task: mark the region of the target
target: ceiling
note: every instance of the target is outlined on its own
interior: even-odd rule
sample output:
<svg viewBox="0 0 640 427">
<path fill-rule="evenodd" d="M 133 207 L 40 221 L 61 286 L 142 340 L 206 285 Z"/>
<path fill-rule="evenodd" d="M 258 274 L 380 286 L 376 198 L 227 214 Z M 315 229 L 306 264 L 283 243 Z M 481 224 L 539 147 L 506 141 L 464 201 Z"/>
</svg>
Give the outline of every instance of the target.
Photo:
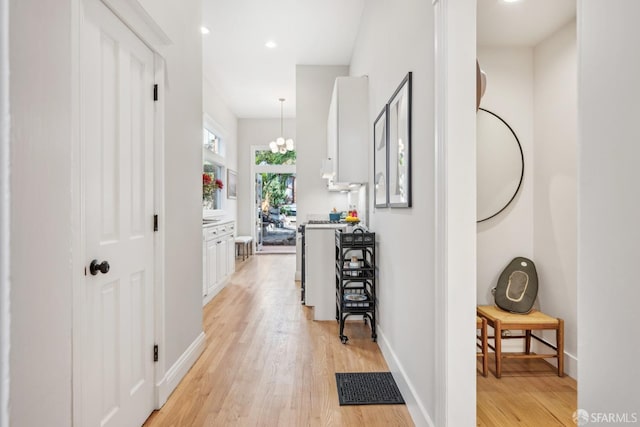
<svg viewBox="0 0 640 427">
<path fill-rule="evenodd" d="M 477 45 L 482 46 L 534 46 L 563 26 L 576 16 L 576 0 L 523 0 L 512 3 L 508 3 L 501 0 L 477 0 Z"/>
<path fill-rule="evenodd" d="M 284 105 L 284 117 L 295 117 L 295 64 L 324 65 L 349 65 L 365 0 L 203 0 L 203 25 L 210 29 L 210 33 L 203 36 L 203 55 L 204 75 L 215 87 L 231 110 L 240 118 L 273 118 L 281 116 L 279 98 L 286 98 Z M 271 49 L 264 46 L 269 39 L 277 43 L 277 48 Z"/>
<path fill-rule="evenodd" d="M 348 65 L 350 61 L 365 0 L 203 0 L 203 25 L 211 31 L 208 35 L 203 35 L 203 61 L 205 78 L 210 81 L 235 115 L 240 118 L 278 118 L 280 114 L 279 98 L 285 98 L 284 117 L 295 117 L 295 64 L 324 65 Z M 524 0 L 514 3 L 506 3 L 502 0 L 478 0 L 478 46 L 534 46 L 575 17 L 576 0 Z M 278 44 L 273 50 L 264 46 L 269 39 Z"/>
</svg>

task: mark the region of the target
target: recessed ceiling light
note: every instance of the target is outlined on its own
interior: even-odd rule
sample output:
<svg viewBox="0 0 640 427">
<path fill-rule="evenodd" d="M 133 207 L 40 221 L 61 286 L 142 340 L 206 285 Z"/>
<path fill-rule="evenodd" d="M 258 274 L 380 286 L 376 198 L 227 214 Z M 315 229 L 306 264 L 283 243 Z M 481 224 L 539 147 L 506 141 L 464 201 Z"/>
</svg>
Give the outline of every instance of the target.
<svg viewBox="0 0 640 427">
<path fill-rule="evenodd" d="M 200 29 L 202 34 L 205 35 L 209 34 L 210 32 L 210 31 L 207 27 L 201 26 Z"/>
<path fill-rule="evenodd" d="M 521 1 L 519 0 L 502 0 L 506 3 L 515 3 Z"/>
<path fill-rule="evenodd" d="M 265 45 L 266 47 L 272 49 L 277 47 L 277 43 L 272 40 L 270 40 L 265 43 Z"/>
</svg>

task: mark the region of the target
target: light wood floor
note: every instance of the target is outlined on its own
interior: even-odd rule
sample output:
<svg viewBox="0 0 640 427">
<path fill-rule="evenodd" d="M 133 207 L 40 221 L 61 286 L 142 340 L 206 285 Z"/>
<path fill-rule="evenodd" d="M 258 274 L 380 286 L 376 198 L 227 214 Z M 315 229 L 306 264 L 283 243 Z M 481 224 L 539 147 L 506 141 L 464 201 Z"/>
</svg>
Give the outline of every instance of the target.
<svg viewBox="0 0 640 427">
<path fill-rule="evenodd" d="M 347 325 L 348 345 L 340 344 L 337 322 L 315 322 L 310 319 L 310 309 L 300 305 L 299 285 L 294 282 L 295 255 L 254 256 L 238 265 L 239 269 L 225 289 L 204 308 L 204 328 L 207 338 L 205 351 L 160 411 L 154 412 L 145 425 L 149 427 L 166 426 L 364 426 L 413 426 L 406 405 L 339 406 L 334 372 L 388 371 L 387 366 L 376 344 L 371 341 L 369 329 L 359 322 Z"/>
<path fill-rule="evenodd" d="M 377 346 L 370 338 L 370 330 L 359 322 L 347 324 L 348 344 L 343 346 L 338 338 L 337 322 L 312 322 L 310 309 L 299 303 L 299 287 L 294 281 L 295 255 L 275 255 L 271 256 L 253 256 L 247 261 L 237 264 L 238 270 L 226 288 L 205 307 L 203 320 L 207 339 L 205 351 L 160 411 L 154 412 L 145 425 L 149 427 L 250 426 L 413 426 L 405 405 L 355 406 L 339 407 L 334 372 L 387 371 L 387 367 Z M 574 380 L 555 376 L 552 368 L 541 361 L 509 360 L 504 366 L 504 378 L 477 376 L 477 425 L 494 427 L 575 425 L 570 417 L 576 408 L 576 385 Z"/>
<path fill-rule="evenodd" d="M 477 375 L 477 426 L 502 427 L 524 426 L 539 427 L 562 426 L 576 426 L 571 416 L 577 407 L 577 389 L 575 380 L 567 376 L 561 378 L 557 376 L 555 367 L 542 360 L 531 360 L 509 359 L 503 363 L 503 375 L 499 380 L 490 372 L 487 378 Z M 489 358 L 490 371 L 495 362 L 492 354 Z"/>
</svg>

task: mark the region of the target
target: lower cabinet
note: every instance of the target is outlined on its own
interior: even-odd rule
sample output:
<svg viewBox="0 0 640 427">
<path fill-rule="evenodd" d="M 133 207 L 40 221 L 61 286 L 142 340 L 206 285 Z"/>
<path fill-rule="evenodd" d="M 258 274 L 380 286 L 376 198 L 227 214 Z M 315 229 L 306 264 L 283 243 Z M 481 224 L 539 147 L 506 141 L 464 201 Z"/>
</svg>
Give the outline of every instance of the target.
<svg viewBox="0 0 640 427">
<path fill-rule="evenodd" d="M 203 304 L 207 303 L 218 293 L 224 288 L 230 276 L 235 270 L 235 240 L 234 236 L 235 226 L 235 222 L 231 222 L 212 226 L 203 227 Z M 233 258 L 233 265 L 229 262 Z"/>
<path fill-rule="evenodd" d="M 218 283 L 218 280 L 216 272 L 217 271 L 217 267 L 216 263 L 218 258 L 217 241 L 216 239 L 211 239 L 206 242 L 205 248 L 206 254 L 206 279 L 205 281 L 206 285 L 205 292 L 205 296 L 213 293 Z"/>
<path fill-rule="evenodd" d="M 236 259 L 235 236 L 229 234 L 227 242 L 227 270 L 229 276 L 235 272 L 235 257 Z"/>
<path fill-rule="evenodd" d="M 216 244 L 217 249 L 216 266 L 216 281 L 219 283 L 223 281 L 227 276 L 227 241 L 226 237 L 222 237 Z"/>
</svg>

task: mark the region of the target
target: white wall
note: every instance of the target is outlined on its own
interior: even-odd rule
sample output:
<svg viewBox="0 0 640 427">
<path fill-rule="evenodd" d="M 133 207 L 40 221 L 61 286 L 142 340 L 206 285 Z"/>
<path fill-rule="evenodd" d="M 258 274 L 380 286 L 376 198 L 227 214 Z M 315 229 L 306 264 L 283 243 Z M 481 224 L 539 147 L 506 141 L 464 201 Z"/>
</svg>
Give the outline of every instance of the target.
<svg viewBox="0 0 640 427">
<path fill-rule="evenodd" d="M 76 207 L 72 205 L 72 143 L 78 123 L 72 123 L 73 81 L 72 58 L 76 35 L 72 30 L 80 5 L 79 0 L 26 0 L 12 3 L 10 14 L 10 88 L 12 185 L 11 218 L 11 265 L 13 290 L 11 296 L 11 424 L 16 426 L 71 425 L 72 403 L 72 302 L 71 283 L 81 272 L 72 270 L 72 237 L 81 230 L 72 228 Z M 165 93 L 166 216 L 164 223 L 166 234 L 165 284 L 166 290 L 166 366 L 170 367 L 202 330 L 201 311 L 201 197 L 200 190 L 202 101 L 200 32 L 200 1 L 192 0 L 175 4 L 169 1 L 155 2 L 146 0 L 144 4 L 174 42 L 162 52 L 166 59 L 169 76 Z M 37 34 L 33 28 L 44 29 Z"/>
<path fill-rule="evenodd" d="M 577 60 L 576 25 L 573 21 L 534 47 L 534 154 L 535 158 L 533 208 L 533 232 L 534 255 L 533 259 L 536 263 L 540 286 L 538 296 L 541 309 L 553 316 L 564 318 L 565 324 L 565 334 L 566 372 L 573 377 L 577 378 L 577 279 L 576 275 L 577 243 Z M 551 342 L 555 342 L 555 334 L 550 332 L 544 335 Z"/>
<path fill-rule="evenodd" d="M 435 403 L 437 394 L 444 391 L 436 389 L 436 356 L 434 314 L 436 305 L 434 287 L 435 196 L 434 191 L 434 40 L 432 3 L 419 0 L 405 0 L 394 2 L 374 0 L 366 2 L 351 64 L 351 75 L 369 75 L 369 128 L 373 128 L 373 122 L 408 71 L 413 71 L 412 132 L 412 158 L 413 207 L 409 209 L 373 209 L 373 197 L 370 196 L 370 223 L 379 243 L 377 250 L 379 273 L 378 295 L 379 301 L 379 342 L 391 369 L 399 382 L 415 423 L 419 425 L 426 425 L 435 419 Z M 369 165 L 373 164 L 372 144 L 369 153 Z M 374 172 L 370 165 L 370 181 Z"/>
<path fill-rule="evenodd" d="M 201 1 L 191 0 L 178 2 L 143 0 L 140 2 L 172 40 L 172 44 L 161 51 L 166 60 L 167 78 L 165 93 L 165 237 L 165 312 L 166 367 L 170 368 L 202 331 L 202 222 L 201 186 L 202 175 L 202 76 Z"/>
<path fill-rule="evenodd" d="M 330 66 L 296 65 L 296 125 L 297 177 L 296 181 L 298 188 L 297 215 L 300 221 L 305 220 L 308 214 L 318 214 L 329 213 L 334 206 L 339 210 L 347 210 L 346 196 L 340 193 L 329 193 L 326 188 L 326 180 L 321 178 L 322 159 L 327 158 L 327 121 L 329 105 L 336 76 L 348 75 L 349 67 L 340 65 Z"/>
<path fill-rule="evenodd" d="M 524 156 L 524 175 L 522 184 L 517 196 L 505 210 L 498 215 L 477 225 L 477 304 L 493 304 L 493 297 L 489 291 L 496 285 L 500 273 L 512 259 L 518 256 L 528 257 L 536 261 L 533 256 L 533 178 L 535 169 L 533 135 L 533 50 L 529 48 L 479 47 L 477 51 L 478 60 L 481 67 L 487 74 L 487 88 L 480 106 L 498 115 L 513 129 L 521 144 Z"/>
<path fill-rule="evenodd" d="M 640 2 L 633 0 L 579 1 L 578 14 L 578 134 L 580 139 L 578 157 L 578 325 L 578 351 L 580 358 L 578 381 L 578 407 L 590 412 L 640 413 L 640 372 L 637 368 L 640 352 L 634 328 L 640 324 L 640 312 L 637 306 L 640 299 L 640 288 L 637 284 L 640 234 L 640 194 L 637 190 L 640 174 L 637 161 L 640 156 L 639 95 L 640 91 L 640 57 L 636 54 L 640 28 L 637 24 L 640 13 Z"/>
<path fill-rule="evenodd" d="M 71 120 L 71 19 L 72 0 L 26 0 L 11 3 L 10 19 L 11 195 L 11 294 L 10 421 L 13 426 L 71 425 L 71 346 L 72 294 L 71 247 L 72 243 L 71 168 L 72 125 Z M 43 32 L 36 34 L 33 28 L 41 28 Z"/>
<path fill-rule="evenodd" d="M 237 220 L 239 211 L 237 207 L 241 204 L 241 199 L 245 196 L 244 192 L 240 190 L 240 186 L 242 175 L 238 153 L 238 120 L 234 113 L 231 111 L 215 86 L 205 77 L 203 80 L 203 112 L 214 121 L 217 127 L 216 131 L 220 132 L 225 148 L 225 164 L 227 168 L 238 172 L 238 199 L 228 199 L 226 186 L 223 190 L 224 205 L 222 206 L 226 216 Z M 226 183 L 226 176 L 223 181 Z"/>
<path fill-rule="evenodd" d="M 268 146 L 269 142 L 280 136 L 280 118 L 253 119 L 247 118 L 238 120 L 238 160 L 239 182 L 238 213 L 238 235 L 252 235 L 253 225 L 253 212 L 255 208 L 255 203 L 253 196 L 255 177 L 251 175 L 253 159 L 252 146 Z M 296 150 L 298 150 L 298 142 L 296 134 L 296 119 L 284 119 L 284 137 L 293 139 L 296 144 Z"/>
<path fill-rule="evenodd" d="M 10 199 L 9 186 L 9 96 L 9 13 L 7 0 L 0 0 L 0 150 L 0 298 L 0 427 L 8 426 L 9 418 L 9 359 L 10 337 L 10 306 L 9 302 L 10 292 L 9 272 L 10 246 L 9 203 Z"/>
</svg>

